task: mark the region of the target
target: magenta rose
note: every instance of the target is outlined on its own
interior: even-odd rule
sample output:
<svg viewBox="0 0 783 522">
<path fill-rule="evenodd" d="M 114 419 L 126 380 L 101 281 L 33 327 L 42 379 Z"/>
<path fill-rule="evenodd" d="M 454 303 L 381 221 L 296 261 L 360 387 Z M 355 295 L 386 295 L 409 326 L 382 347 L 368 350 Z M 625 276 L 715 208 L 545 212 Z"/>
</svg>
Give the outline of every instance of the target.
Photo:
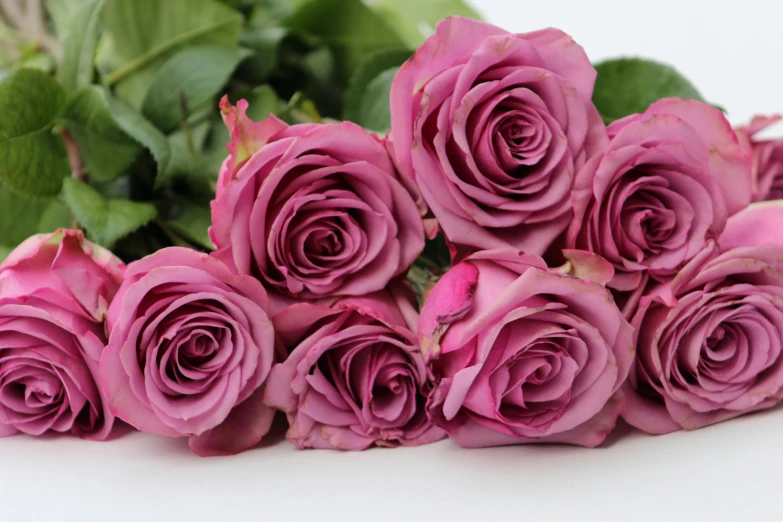
<svg viewBox="0 0 783 522">
<path fill-rule="evenodd" d="M 753 201 L 761 201 L 783 199 L 783 139 L 758 139 L 756 135 L 781 120 L 780 114 L 771 117 L 755 116 L 748 126 L 737 129 L 737 133 L 744 144 L 750 149 L 753 159 Z"/>
<path fill-rule="evenodd" d="M 475 447 L 538 442 L 561 442 L 593 447 L 599 445 L 614 427 L 623 405 L 623 397 L 618 391 L 626 377 L 633 360 L 632 329 L 603 285 L 612 275 L 611 265 L 596 256 L 582 252 L 565 251 L 569 261 L 563 270 L 549 270 L 541 258 L 506 249 L 476 253 L 454 267 L 437 283 L 425 302 L 419 324 L 419 337 L 423 354 L 432 368 L 437 383 L 428 401 L 428 411 L 433 422 L 444 429 L 455 442 L 466 447 Z"/>
<path fill-rule="evenodd" d="M 40 435 L 49 432 L 69 432 L 90 440 L 105 440 L 110 434 L 115 421 L 99 388 L 99 362 L 106 343 L 104 321 L 107 309 L 122 280 L 124 265 L 108 251 L 85 240 L 81 232 L 70 230 L 60 230 L 54 233 L 33 236 L 14 250 L 0 266 L 0 437 L 20 432 L 31 435 Z"/>
<path fill-rule="evenodd" d="M 392 140 L 397 165 L 404 176 L 414 179 L 448 240 L 460 254 L 474 250 L 508 247 L 541 254 L 567 226 L 572 216 L 571 194 L 575 173 L 589 157 L 602 151 L 606 143 L 605 127 L 591 101 L 596 72 L 583 50 L 571 37 L 555 28 L 515 35 L 489 24 L 460 17 L 452 17 L 438 23 L 436 31 L 399 70 L 391 89 Z"/>
<path fill-rule="evenodd" d="M 252 277 L 234 275 L 218 260 L 190 249 L 167 248 L 129 265 L 125 279 L 109 309 L 107 323 L 110 329 L 110 339 L 101 361 L 102 384 L 113 414 L 142 431 L 161 435 L 190 437 L 190 447 L 201 456 L 239 453 L 256 445 L 270 429 L 275 412 L 262 404 L 262 386 L 274 361 L 274 330 L 267 315 L 268 297 L 262 285 Z"/>
<path fill-rule="evenodd" d="M 775 405 L 783 396 L 783 355 L 780 348 L 783 335 L 783 246 L 779 225 L 783 220 L 783 206 L 778 202 L 776 207 L 769 204 L 754 205 L 730 218 L 719 246 L 712 241 L 669 283 L 661 284 L 642 300 L 633 321 L 637 334 L 637 361 L 625 386 L 627 401 L 623 416 L 629 423 L 648 433 L 662 434 L 683 429 L 691 430 Z"/>
<path fill-rule="evenodd" d="M 609 285 L 626 299 L 625 310 L 630 315 L 650 277 L 657 281 L 669 279 L 702 249 L 708 240 L 717 238 L 723 229 L 728 212 L 735 213 L 750 202 L 750 157 L 741 145 L 722 112 L 703 103 L 691 100 L 665 99 L 655 103 L 644 113 L 618 120 L 608 127 L 611 143 L 605 153 L 590 160 L 578 174 L 574 191 L 575 218 L 569 229 L 567 246 L 593 252 L 607 259 L 615 267 L 615 276 Z"/>
<path fill-rule="evenodd" d="M 441 439 L 445 434 L 429 422 L 425 410 L 426 397 L 431 381 L 416 342 L 415 326 L 418 315 L 405 289 L 394 285 L 391 289 L 364 296 L 338 299 L 331 307 L 302 303 L 291 306 L 273 318 L 277 331 L 290 353 L 285 361 L 274 366 L 268 380 L 265 399 L 267 403 L 286 412 L 290 425 L 287 438 L 299 448 L 321 448 L 360 450 L 373 446 L 417 446 Z"/>
<path fill-rule="evenodd" d="M 405 272 L 424 248 L 423 224 L 415 202 L 400 181 L 383 142 L 349 121 L 333 125 L 312 124 L 288 126 L 273 117 L 260 123 L 251 122 L 245 115 L 247 104 L 242 100 L 235 109 L 224 100 L 221 106 L 232 136 L 231 153 L 220 174 L 217 197 L 212 206 L 213 225 L 209 233 L 217 248 L 216 256 L 239 273 L 255 275 L 273 292 L 297 298 L 309 299 L 337 295 L 359 295 L 380 290 L 395 276 Z"/>
</svg>

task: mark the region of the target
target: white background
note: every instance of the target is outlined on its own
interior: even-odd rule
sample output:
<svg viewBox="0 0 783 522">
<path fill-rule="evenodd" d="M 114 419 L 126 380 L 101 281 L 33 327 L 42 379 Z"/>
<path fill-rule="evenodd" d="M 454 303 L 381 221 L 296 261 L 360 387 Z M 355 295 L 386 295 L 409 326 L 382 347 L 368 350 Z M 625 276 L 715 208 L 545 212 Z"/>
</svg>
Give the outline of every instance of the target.
<svg viewBox="0 0 783 522">
<path fill-rule="evenodd" d="M 354 454 L 325 451 L 298 452 L 286 444 L 258 449 L 234 458 L 199 459 L 188 452 L 183 441 L 136 434 L 110 443 L 89 443 L 73 439 L 37 440 L 21 437 L 0 440 L 0 522 L 245 521 L 460 521 L 661 522 L 783 521 L 783 411 L 772 411 L 693 432 L 652 438 L 624 429 L 604 448 L 593 450 L 559 446 L 461 450 L 446 442 L 422 448 L 368 451 Z M 734 123 L 741 123 L 755 113 L 783 111 L 783 5 L 780 1 L 652 0 L 637 2 L 630 0 L 476 0 L 488 19 L 513 31 L 527 31 L 551 25 L 569 31 L 595 61 L 622 54 L 644 56 L 671 63 L 689 77 L 709 100 L 727 108 Z"/>
</svg>

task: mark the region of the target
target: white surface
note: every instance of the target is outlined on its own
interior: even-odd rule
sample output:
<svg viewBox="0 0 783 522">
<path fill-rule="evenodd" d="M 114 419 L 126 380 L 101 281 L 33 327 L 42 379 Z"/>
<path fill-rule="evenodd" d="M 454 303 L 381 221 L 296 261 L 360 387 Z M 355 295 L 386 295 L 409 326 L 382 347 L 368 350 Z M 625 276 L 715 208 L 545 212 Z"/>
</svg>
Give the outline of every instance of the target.
<svg viewBox="0 0 783 522">
<path fill-rule="evenodd" d="M 783 521 L 783 410 L 748 417 L 691 433 L 679 433 L 657 438 L 631 433 L 596 451 L 570 447 L 520 447 L 463 451 L 447 442 L 416 449 L 375 450 L 354 454 L 320 451 L 297 452 L 286 444 L 256 450 L 234 458 L 200 459 L 188 453 L 183 442 L 137 434 L 109 443 L 90 443 L 71 439 L 41 440 L 19 437 L 0 440 L 0 522 L 247 521 L 405 521 L 490 522 L 495 520 L 575 522 L 614 521 L 694 522 Z M 569 31 L 594 60 L 620 55 L 643 55 L 676 65 L 712 101 L 727 108 L 735 122 L 743 122 L 756 112 L 783 111 L 783 6 L 779 0 L 738 2 L 695 0 L 634 2 L 627 0 L 477 0 L 477 4 L 492 21 L 520 33 L 550 25 Z"/>
</svg>

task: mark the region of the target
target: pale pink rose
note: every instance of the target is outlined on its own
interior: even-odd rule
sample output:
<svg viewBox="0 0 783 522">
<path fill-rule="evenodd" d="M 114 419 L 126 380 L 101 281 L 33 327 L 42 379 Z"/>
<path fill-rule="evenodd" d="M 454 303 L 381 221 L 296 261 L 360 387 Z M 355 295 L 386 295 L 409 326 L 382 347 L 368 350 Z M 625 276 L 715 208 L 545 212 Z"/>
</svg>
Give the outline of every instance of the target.
<svg viewBox="0 0 783 522">
<path fill-rule="evenodd" d="M 475 253 L 445 274 L 425 300 L 419 324 L 419 338 L 423 354 L 432 368 L 437 383 L 428 403 L 428 411 L 434 423 L 444 429 L 454 441 L 463 446 L 474 447 L 537 442 L 561 442 L 593 447 L 599 445 L 614 427 L 623 405 L 623 398 L 619 390 L 633 361 L 632 330 L 603 284 L 613 276 L 611 266 L 596 256 L 582 252 L 565 251 L 568 262 L 561 270 L 548 269 L 541 258 L 507 249 Z"/>
<path fill-rule="evenodd" d="M 737 133 L 744 145 L 750 149 L 753 157 L 753 201 L 759 201 L 783 199 L 783 139 L 758 139 L 755 135 L 781 121 L 781 115 L 755 116 L 749 125 L 737 129 Z"/>
<path fill-rule="evenodd" d="M 712 241 L 669 283 L 661 284 L 642 299 L 633 321 L 637 334 L 637 360 L 625 387 L 627 403 L 623 416 L 629 423 L 650 434 L 662 434 L 683 429 L 692 430 L 750 412 L 773 407 L 783 396 L 783 354 L 781 350 L 783 335 L 783 237 L 780 232 L 780 224 L 783 220 L 783 204 L 756 204 L 730 218 L 719 245 Z"/>
<path fill-rule="evenodd" d="M 262 285 L 252 277 L 234 275 L 218 260 L 190 249 L 166 248 L 128 266 L 126 277 L 109 309 L 107 323 L 110 329 L 110 339 L 101 361 L 102 384 L 113 413 L 141 431 L 170 436 L 188 436 L 191 449 L 202 456 L 238 453 L 255 446 L 270 429 L 275 412 L 262 403 L 263 384 L 274 361 L 274 330 L 267 315 L 268 297 Z"/>
<path fill-rule="evenodd" d="M 575 218 L 568 231 L 567 246 L 593 252 L 605 258 L 614 266 L 616 273 L 609 286 L 618 292 L 629 317 L 649 282 L 669 280 L 703 248 L 708 240 L 717 238 L 723 229 L 727 216 L 747 206 L 750 200 L 750 156 L 741 145 L 722 112 L 701 102 L 671 98 L 657 101 L 644 113 L 618 120 L 609 126 L 610 144 L 605 153 L 590 160 L 578 174 L 574 191 Z"/>
<path fill-rule="evenodd" d="M 364 296 L 342 298 L 328 306 L 303 303 L 292 305 L 273 318 L 282 342 L 290 353 L 285 361 L 274 366 L 267 382 L 265 402 L 286 412 L 290 425 L 287 438 L 299 448 L 321 448 L 360 450 L 373 446 L 418 446 L 444 438 L 444 432 L 431 424 L 427 418 L 425 404 L 431 381 L 416 341 L 415 327 L 418 315 L 406 290 L 394 284 L 390 289 Z"/>
<path fill-rule="evenodd" d="M 114 296 L 122 280 L 124 265 L 108 251 L 85 240 L 81 232 L 72 230 L 60 230 L 54 233 L 33 236 L 14 250 L 0 266 L 0 436 L 21 432 L 31 435 L 40 435 L 46 432 L 69 432 L 87 439 L 104 441 L 110 434 L 115 421 L 99 388 L 99 361 L 105 345 L 104 320 L 109 303 Z"/>
<path fill-rule="evenodd" d="M 218 195 L 212 206 L 213 225 L 209 233 L 218 250 L 214 255 L 238 273 L 254 275 L 272 292 L 303 299 L 337 295 L 360 295 L 380 290 L 394 277 L 407 271 L 424 247 L 423 224 L 415 202 L 398 177 L 385 145 L 378 137 L 349 122 L 331 125 L 323 124 L 287 125 L 273 117 L 259 123 L 251 122 L 245 114 L 247 103 L 241 100 L 235 109 L 224 100 L 221 107 L 232 137 L 229 147 L 231 155 L 224 165 L 218 181 Z"/>
<path fill-rule="evenodd" d="M 562 31 L 549 29 L 523 34 L 512 34 L 491 24 L 454 16 L 438 23 L 436 31 L 399 70 L 391 89 L 392 141 L 398 167 L 404 176 L 415 181 L 457 256 L 472 250 L 510 247 L 541 255 L 566 228 L 572 216 L 571 193 L 575 174 L 590 156 L 600 153 L 606 145 L 606 129 L 591 101 L 596 72 L 581 47 Z"/>
</svg>

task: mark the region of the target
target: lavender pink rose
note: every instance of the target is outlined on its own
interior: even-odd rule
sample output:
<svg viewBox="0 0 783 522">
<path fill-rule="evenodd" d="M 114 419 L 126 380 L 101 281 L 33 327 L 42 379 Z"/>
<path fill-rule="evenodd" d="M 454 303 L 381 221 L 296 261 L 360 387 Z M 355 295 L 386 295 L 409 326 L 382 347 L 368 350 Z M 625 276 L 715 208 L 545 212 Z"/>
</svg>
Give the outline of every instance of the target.
<svg viewBox="0 0 783 522">
<path fill-rule="evenodd" d="M 434 423 L 443 428 L 456 443 L 468 447 L 476 447 L 537 442 L 566 442 L 591 447 L 599 445 L 614 427 L 624 402 L 619 390 L 628 373 L 634 357 L 631 327 L 618 309 L 604 283 L 612 277 L 612 266 L 596 256 L 582 252 L 568 251 L 569 261 L 562 271 L 549 269 L 541 258 L 508 250 L 493 250 L 473 254 L 446 273 L 433 289 L 423 307 L 419 324 L 419 338 L 424 356 L 432 368 L 436 381 L 428 403 L 428 411 Z"/>
<path fill-rule="evenodd" d="M 740 127 L 737 132 L 742 142 L 750 149 L 753 159 L 753 201 L 761 201 L 783 199 L 783 139 L 761 139 L 756 135 L 782 120 L 780 115 L 773 116 L 755 116 L 748 126 Z"/>
<path fill-rule="evenodd" d="M 662 434 L 683 429 L 692 430 L 754 411 L 772 407 L 783 398 L 783 241 L 779 225 L 783 220 L 783 206 L 776 202 L 754 205 L 730 218 L 719 243 L 711 242 L 669 283 L 661 284 L 643 298 L 633 321 L 637 334 L 637 360 L 625 387 L 628 403 L 622 416 L 631 424 L 648 433 Z"/>
<path fill-rule="evenodd" d="M 406 271 L 424 248 L 423 224 L 415 202 L 400 180 L 383 142 L 353 123 L 288 125 L 272 116 L 259 124 L 246 118 L 247 103 L 243 100 L 234 108 L 225 99 L 221 105 L 232 138 L 229 148 L 231 154 L 220 172 L 217 195 L 212 207 L 213 225 L 209 233 L 217 249 L 215 255 L 238 273 L 255 275 L 272 292 L 296 298 L 309 299 L 338 295 L 360 295 L 380 290 L 394 277 Z"/>
<path fill-rule="evenodd" d="M 523 34 L 513 34 L 489 24 L 455 16 L 438 23 L 435 33 L 397 73 L 391 89 L 392 143 L 398 167 L 404 176 L 415 181 L 445 235 L 459 255 L 473 250 L 510 247 L 541 255 L 567 226 L 572 216 L 571 193 L 575 174 L 589 157 L 601 152 L 606 146 L 605 127 L 591 101 L 596 72 L 581 47 L 568 35 L 554 28 Z"/>
<path fill-rule="evenodd" d="M 13 251 L 0 266 L 0 437 L 20 432 L 31 435 L 41 435 L 47 432 L 71 433 L 92 440 L 104 440 L 110 435 L 115 420 L 99 387 L 99 363 L 106 341 L 104 322 L 108 305 L 119 288 L 123 275 L 124 265 L 108 251 L 85 240 L 81 232 L 70 230 L 60 230 L 54 233 L 33 236 Z"/>
<path fill-rule="evenodd" d="M 426 397 L 431 385 L 431 379 L 417 345 L 415 330 L 418 315 L 405 288 L 395 284 L 390 289 L 364 296 L 341 298 L 329 306 L 303 303 L 290 306 L 273 319 L 279 335 L 290 354 L 285 361 L 272 368 L 266 390 L 265 402 L 287 413 L 290 425 L 287 438 L 299 448 L 320 448 L 360 450 L 373 446 L 417 446 L 441 439 L 445 434 L 429 422 L 425 410 Z"/>
<path fill-rule="evenodd" d="M 591 251 L 605 258 L 614 266 L 616 273 L 609 286 L 626 297 L 626 311 L 630 314 L 650 279 L 661 281 L 671 278 L 712 239 L 716 239 L 722 231 L 727 217 L 748 205 L 751 197 L 751 159 L 722 113 L 716 109 L 694 100 L 664 99 L 652 104 L 645 113 L 630 116 L 609 125 L 610 145 L 604 153 L 589 160 L 578 174 L 574 190 L 575 218 L 569 229 L 567 243 L 570 247 Z"/>
<path fill-rule="evenodd" d="M 184 248 L 167 248 L 129 265 L 125 279 L 108 311 L 109 342 L 101 361 L 102 384 L 111 410 L 116 416 L 142 431 L 169 436 L 188 436 L 191 449 L 201 455 L 234 454 L 255 446 L 270 429 L 275 412 L 262 403 L 263 385 L 275 359 L 275 334 L 268 314 L 268 297 L 262 285 L 251 277 L 232 274 L 218 259 Z"/>
</svg>

